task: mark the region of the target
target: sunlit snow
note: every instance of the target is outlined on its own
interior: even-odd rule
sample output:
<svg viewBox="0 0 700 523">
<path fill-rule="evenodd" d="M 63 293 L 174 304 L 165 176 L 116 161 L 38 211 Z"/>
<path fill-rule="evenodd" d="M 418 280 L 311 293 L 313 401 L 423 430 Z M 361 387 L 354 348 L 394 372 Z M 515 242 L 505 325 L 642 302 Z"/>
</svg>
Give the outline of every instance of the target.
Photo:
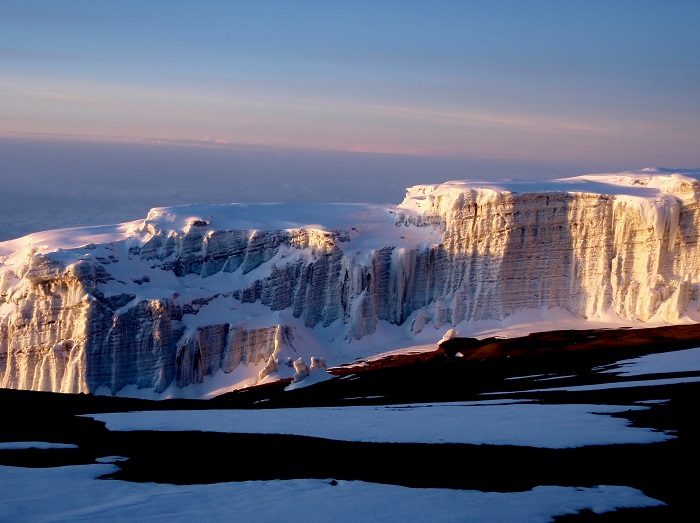
<svg viewBox="0 0 700 523">
<path fill-rule="evenodd" d="M 27 325 L 8 347 L 8 363 L 1 378 L 3 387 L 153 398 L 204 398 L 268 381 L 293 378 L 296 372 L 289 360 L 309 365 L 311 358 L 321 358 L 329 368 L 392 353 L 433 350 L 448 332 L 465 337 L 516 336 L 551 329 L 636 327 L 699 321 L 694 243 L 685 228 L 678 251 L 684 262 L 661 264 L 661 250 L 676 245 L 681 201 L 691 213 L 699 171 L 646 169 L 632 172 L 590 175 L 547 181 L 458 181 L 410 187 L 402 204 L 262 204 L 192 205 L 153 208 L 144 220 L 114 225 L 45 231 L 0 243 L 0 321 L 4 325 Z M 541 245 L 525 256 L 509 233 L 526 229 L 539 242 L 559 242 L 569 256 L 554 255 L 539 261 Z M 319 370 L 291 388 L 329 378 Z M 43 280 L 53 289 L 49 296 L 36 283 Z M 643 242 L 628 241 L 628 235 L 646 235 Z M 512 194 L 527 196 L 513 208 Z M 124 353 L 118 358 L 107 354 L 117 346 Z M 609 246 L 604 249 L 584 247 L 598 242 Z M 122 367 L 108 370 L 111 361 L 119 361 Z M 558 221 L 536 224 L 556 214 Z M 137 358 L 140 366 L 125 368 Z"/>
</svg>

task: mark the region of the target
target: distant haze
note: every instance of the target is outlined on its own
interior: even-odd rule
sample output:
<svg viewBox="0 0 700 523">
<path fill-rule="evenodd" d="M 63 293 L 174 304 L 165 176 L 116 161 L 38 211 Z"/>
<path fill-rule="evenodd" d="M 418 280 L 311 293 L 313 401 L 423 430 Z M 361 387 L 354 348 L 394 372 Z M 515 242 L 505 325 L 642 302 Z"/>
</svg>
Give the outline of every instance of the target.
<svg viewBox="0 0 700 523">
<path fill-rule="evenodd" d="M 272 202 L 306 202 L 310 203 L 343 202 L 400 203 L 407 187 L 417 184 L 442 182 L 455 179 L 556 178 L 600 171 L 604 165 L 567 165 L 474 159 L 338 152 L 305 151 L 259 147 L 204 146 L 200 147 L 171 144 L 143 144 L 50 140 L 0 139 L 0 173 L 2 201 L 0 208 L 0 241 L 47 229 L 114 223 L 145 218 L 149 208 L 194 203 Z M 615 166 L 615 170 L 638 169 L 645 165 Z"/>
</svg>

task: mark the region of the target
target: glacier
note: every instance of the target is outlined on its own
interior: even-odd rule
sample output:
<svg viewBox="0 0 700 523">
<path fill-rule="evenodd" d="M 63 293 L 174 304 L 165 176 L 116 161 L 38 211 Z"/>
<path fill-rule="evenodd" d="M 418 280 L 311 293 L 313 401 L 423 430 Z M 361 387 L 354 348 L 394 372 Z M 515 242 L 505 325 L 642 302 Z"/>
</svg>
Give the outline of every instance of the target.
<svg viewBox="0 0 700 523">
<path fill-rule="evenodd" d="M 458 181 L 410 187 L 399 205 L 345 204 L 241 204 L 195 205 L 151 209 L 146 219 L 122 224 L 40 232 L 0 244 L 0 387 L 60 392 L 159 397 L 202 397 L 277 380 L 290 380 L 290 387 L 328 377 L 327 368 L 394 350 L 433 348 L 445 337 L 489 333 L 535 315 L 539 322 L 527 328 L 546 331 L 558 318 L 584 325 L 636 326 L 696 322 L 700 317 L 700 254 L 698 250 L 700 170 L 650 169 L 620 173 L 587 175 L 548 181 Z"/>
</svg>

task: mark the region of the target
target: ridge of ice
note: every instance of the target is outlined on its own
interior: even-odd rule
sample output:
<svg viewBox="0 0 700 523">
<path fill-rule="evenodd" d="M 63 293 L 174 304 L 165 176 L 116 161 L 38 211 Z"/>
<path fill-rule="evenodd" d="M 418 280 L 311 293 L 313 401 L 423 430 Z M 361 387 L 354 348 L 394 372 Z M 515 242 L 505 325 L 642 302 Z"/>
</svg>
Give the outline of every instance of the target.
<svg viewBox="0 0 700 523">
<path fill-rule="evenodd" d="M 451 331 L 467 336 L 545 330 L 555 325 L 639 325 L 697 321 L 700 314 L 700 207 L 699 170 L 646 168 L 639 171 L 586 175 L 547 181 L 504 180 L 495 182 L 464 180 L 410 187 L 400 205 L 346 204 L 251 204 L 195 205 L 153 208 L 145 219 L 122 224 L 38 232 L 0 245 L 0 386 L 111 393 L 200 396 L 275 378 L 292 378 L 318 357 L 332 366 L 391 351 L 433 348 Z M 299 368 L 284 363 L 289 357 Z"/>
</svg>

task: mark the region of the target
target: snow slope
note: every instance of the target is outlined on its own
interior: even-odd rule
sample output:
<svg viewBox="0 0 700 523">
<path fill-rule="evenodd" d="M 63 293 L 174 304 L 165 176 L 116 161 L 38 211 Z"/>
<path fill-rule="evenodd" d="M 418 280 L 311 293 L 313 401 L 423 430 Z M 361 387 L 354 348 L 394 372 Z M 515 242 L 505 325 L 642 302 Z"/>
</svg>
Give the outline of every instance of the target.
<svg viewBox="0 0 700 523">
<path fill-rule="evenodd" d="M 401 205 L 336 204 L 322 205 L 257 204 L 201 205 L 153 209 L 145 220 L 117 225 L 41 232 L 0 244 L 0 386 L 10 388 L 160 397 L 201 397 L 277 379 L 324 379 L 324 368 L 390 351 L 432 349 L 447 333 L 474 336 L 518 333 L 564 327 L 630 326 L 697 321 L 700 274 L 698 197 L 700 170 L 645 169 L 637 172 L 592 175 L 542 182 L 507 181 L 499 182 L 460 181 L 410 187 Z"/>
</svg>

